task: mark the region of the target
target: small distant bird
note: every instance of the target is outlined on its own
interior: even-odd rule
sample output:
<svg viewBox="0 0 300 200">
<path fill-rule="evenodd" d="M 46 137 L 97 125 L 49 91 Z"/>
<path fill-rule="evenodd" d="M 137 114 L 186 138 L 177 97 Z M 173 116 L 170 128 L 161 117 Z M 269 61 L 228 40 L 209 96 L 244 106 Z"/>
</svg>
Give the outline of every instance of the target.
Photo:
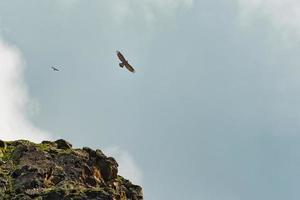
<svg viewBox="0 0 300 200">
<path fill-rule="evenodd" d="M 54 71 L 60 71 L 60 70 L 54 67 L 52 67 L 50 68 Z"/>
<path fill-rule="evenodd" d="M 121 62 L 120 64 L 119 62 L 119 66 L 122 68 L 125 66 L 130 72 L 134 73 L 135 71 L 135 70 L 128 62 L 125 58 L 120 51 L 116 51 L 118 57 Z"/>
</svg>

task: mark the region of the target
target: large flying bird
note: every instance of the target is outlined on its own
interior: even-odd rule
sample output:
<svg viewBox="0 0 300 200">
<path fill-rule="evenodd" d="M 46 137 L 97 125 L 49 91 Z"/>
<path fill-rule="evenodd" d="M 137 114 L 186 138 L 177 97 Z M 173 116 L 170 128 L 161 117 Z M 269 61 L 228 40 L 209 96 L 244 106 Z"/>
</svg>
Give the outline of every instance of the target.
<svg viewBox="0 0 300 200">
<path fill-rule="evenodd" d="M 60 70 L 54 67 L 52 67 L 50 68 L 54 71 L 60 71 Z"/>
<path fill-rule="evenodd" d="M 119 62 L 119 66 L 122 68 L 125 66 L 130 72 L 134 73 L 135 71 L 135 70 L 128 62 L 125 58 L 120 51 L 116 51 L 118 57 L 121 62 L 120 64 Z"/>
</svg>

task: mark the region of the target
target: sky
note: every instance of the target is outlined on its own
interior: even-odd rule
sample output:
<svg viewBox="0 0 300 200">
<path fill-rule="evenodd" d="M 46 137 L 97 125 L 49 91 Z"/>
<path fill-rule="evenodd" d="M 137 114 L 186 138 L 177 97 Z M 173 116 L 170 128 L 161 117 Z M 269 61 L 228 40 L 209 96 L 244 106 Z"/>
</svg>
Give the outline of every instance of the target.
<svg viewBox="0 0 300 200">
<path fill-rule="evenodd" d="M 42 140 L 64 138 L 76 147 L 87 146 L 102 149 L 106 154 L 114 156 L 120 165 L 120 174 L 143 187 L 145 199 L 154 200 L 174 199 L 229 200 L 280 200 L 285 199 L 296 200 L 300 198 L 299 184 L 300 146 L 300 108 L 299 104 L 300 74 L 300 3 L 295 0 L 113 0 L 109 1 L 91 0 L 43 0 L 11 1 L 0 0 L 0 138 L 5 140 L 28 139 L 38 142 Z M 119 49 L 136 69 L 135 75 L 120 68 L 115 53 Z M 52 66 L 59 68 L 59 72 L 50 71 Z"/>
</svg>

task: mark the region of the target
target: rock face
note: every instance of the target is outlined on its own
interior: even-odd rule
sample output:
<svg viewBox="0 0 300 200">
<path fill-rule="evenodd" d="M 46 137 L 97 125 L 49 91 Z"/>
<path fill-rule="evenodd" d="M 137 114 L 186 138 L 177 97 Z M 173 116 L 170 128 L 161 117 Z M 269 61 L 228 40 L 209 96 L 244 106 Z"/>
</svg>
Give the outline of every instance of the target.
<svg viewBox="0 0 300 200">
<path fill-rule="evenodd" d="M 80 149 L 73 149 L 71 144 L 63 140 L 58 140 L 53 142 L 47 141 L 37 144 L 24 140 L 19 140 L 10 142 L 0 141 L 0 199 L 9 200 L 28 200 L 32 199 L 41 200 L 127 200 L 143 200 L 142 187 L 133 184 L 129 181 L 118 175 L 118 164 L 114 158 L 105 156 L 101 150 L 93 150 L 87 147 Z"/>
</svg>

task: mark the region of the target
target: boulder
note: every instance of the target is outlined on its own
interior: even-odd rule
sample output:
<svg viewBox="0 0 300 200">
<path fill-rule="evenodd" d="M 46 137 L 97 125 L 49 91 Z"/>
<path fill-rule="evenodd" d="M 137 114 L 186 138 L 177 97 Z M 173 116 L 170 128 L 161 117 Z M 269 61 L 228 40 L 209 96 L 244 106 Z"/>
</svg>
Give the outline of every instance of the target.
<svg viewBox="0 0 300 200">
<path fill-rule="evenodd" d="M 56 140 L 55 143 L 57 144 L 57 148 L 60 149 L 71 149 L 72 147 L 72 145 L 68 142 L 62 139 L 58 139 L 60 140 Z"/>
</svg>

